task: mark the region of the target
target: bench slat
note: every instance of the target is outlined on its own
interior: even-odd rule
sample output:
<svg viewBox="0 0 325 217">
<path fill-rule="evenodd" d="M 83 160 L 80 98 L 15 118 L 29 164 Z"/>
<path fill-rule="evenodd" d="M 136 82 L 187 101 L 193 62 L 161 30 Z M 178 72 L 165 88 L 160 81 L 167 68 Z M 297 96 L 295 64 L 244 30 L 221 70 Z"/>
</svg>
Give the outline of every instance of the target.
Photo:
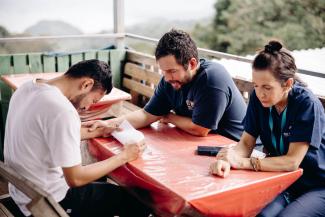
<svg viewBox="0 0 325 217">
<path fill-rule="evenodd" d="M 12 215 L 8 209 L 1 203 L 0 204 L 0 217 L 14 217 L 14 215 Z"/>
<path fill-rule="evenodd" d="M 150 55 L 141 53 L 139 52 L 131 51 L 127 51 L 126 60 L 129 62 L 135 62 L 141 64 L 150 65 L 154 67 L 158 67 L 157 63 L 156 62 L 155 57 Z"/>
<path fill-rule="evenodd" d="M 131 90 L 133 90 L 145 96 L 150 98 L 153 94 L 154 93 L 154 89 L 140 83 L 131 79 L 125 78 L 123 80 L 123 86 Z"/>
<path fill-rule="evenodd" d="M 69 217 L 62 208 L 50 195 L 40 188 L 27 179 L 18 174 L 18 173 L 6 165 L 0 160 L 0 175 L 4 180 L 9 182 L 31 199 L 31 202 L 27 206 L 27 207 L 35 217 L 47 216 L 54 217 Z"/>
<path fill-rule="evenodd" d="M 133 63 L 127 63 L 125 66 L 125 70 L 124 72 L 125 74 L 137 79 L 146 81 L 147 82 L 152 83 L 156 86 L 157 86 L 162 76 L 162 75 L 159 74 L 155 72 L 153 72 L 149 70 L 144 69 L 141 67 Z"/>
</svg>

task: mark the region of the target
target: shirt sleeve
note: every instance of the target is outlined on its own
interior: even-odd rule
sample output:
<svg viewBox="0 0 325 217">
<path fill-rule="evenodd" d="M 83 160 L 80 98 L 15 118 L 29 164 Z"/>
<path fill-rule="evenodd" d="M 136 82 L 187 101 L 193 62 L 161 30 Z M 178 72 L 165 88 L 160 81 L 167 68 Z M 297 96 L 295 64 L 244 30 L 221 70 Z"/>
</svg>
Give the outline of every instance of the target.
<svg viewBox="0 0 325 217">
<path fill-rule="evenodd" d="M 157 87 L 154 92 L 154 94 L 144 108 L 145 111 L 153 115 L 158 116 L 162 116 L 168 114 L 172 108 L 171 104 L 168 99 L 165 87 L 166 87 L 166 84 L 162 77 Z"/>
<path fill-rule="evenodd" d="M 258 103 L 257 105 L 258 100 L 254 90 L 250 96 L 250 97 L 246 113 L 245 117 L 242 123 L 244 127 L 244 131 L 256 138 L 260 135 L 260 127 L 258 119 L 258 114 L 257 109 Z"/>
<path fill-rule="evenodd" d="M 322 138 L 323 132 L 323 128 L 321 118 L 321 110 L 319 105 L 314 102 L 310 101 L 305 101 L 302 103 L 300 103 L 296 116 L 293 123 L 292 122 L 290 133 L 289 142 L 308 142 L 312 146 L 316 148 L 320 146 Z"/>
<path fill-rule="evenodd" d="M 47 139 L 47 143 L 49 146 L 51 161 L 53 163 L 53 167 L 69 167 L 81 164 L 80 141 L 80 129 L 81 125 L 79 117 L 75 112 L 72 111 L 68 112 L 67 111 L 60 113 L 55 117 L 54 117 L 49 126 L 48 133 L 47 137 L 44 139 Z"/>
<path fill-rule="evenodd" d="M 206 87 L 206 88 L 197 92 L 198 95 L 194 98 L 194 107 L 192 115 L 192 122 L 203 127 L 213 130 L 216 130 L 221 119 L 225 111 L 229 101 L 229 97 L 225 92 L 213 87 Z"/>
</svg>

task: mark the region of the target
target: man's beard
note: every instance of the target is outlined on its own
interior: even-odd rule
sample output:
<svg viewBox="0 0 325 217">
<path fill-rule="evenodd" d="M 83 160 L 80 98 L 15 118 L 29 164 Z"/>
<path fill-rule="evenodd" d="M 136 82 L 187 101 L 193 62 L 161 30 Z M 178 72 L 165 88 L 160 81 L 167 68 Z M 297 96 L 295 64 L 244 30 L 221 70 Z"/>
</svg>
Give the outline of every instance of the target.
<svg viewBox="0 0 325 217">
<path fill-rule="evenodd" d="M 81 108 L 80 106 L 81 102 L 86 96 L 86 94 L 82 94 L 77 96 L 76 95 L 75 99 L 71 99 L 70 101 L 78 112 L 80 111 L 84 111 L 85 109 L 86 108 Z"/>
<path fill-rule="evenodd" d="M 191 73 L 188 70 L 188 73 L 186 77 L 185 77 L 181 80 L 172 80 L 168 82 L 173 86 L 173 88 L 176 90 L 178 90 L 182 88 L 185 84 L 189 83 L 192 79 Z M 175 84 L 179 86 L 179 88 L 175 88 L 172 84 Z"/>
</svg>

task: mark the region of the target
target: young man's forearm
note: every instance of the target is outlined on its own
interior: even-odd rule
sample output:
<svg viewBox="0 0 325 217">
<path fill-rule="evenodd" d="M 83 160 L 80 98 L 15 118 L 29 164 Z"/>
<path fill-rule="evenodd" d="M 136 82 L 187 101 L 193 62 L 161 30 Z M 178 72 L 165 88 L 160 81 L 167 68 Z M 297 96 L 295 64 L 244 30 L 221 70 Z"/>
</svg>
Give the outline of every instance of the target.
<svg viewBox="0 0 325 217">
<path fill-rule="evenodd" d="M 127 163 L 127 159 L 121 154 L 117 155 L 109 158 L 108 159 L 84 166 L 80 165 L 70 168 L 63 168 L 64 173 L 68 184 L 71 187 L 76 187 L 84 185 L 96 180 L 106 175 L 114 170 L 119 167 Z"/>
</svg>

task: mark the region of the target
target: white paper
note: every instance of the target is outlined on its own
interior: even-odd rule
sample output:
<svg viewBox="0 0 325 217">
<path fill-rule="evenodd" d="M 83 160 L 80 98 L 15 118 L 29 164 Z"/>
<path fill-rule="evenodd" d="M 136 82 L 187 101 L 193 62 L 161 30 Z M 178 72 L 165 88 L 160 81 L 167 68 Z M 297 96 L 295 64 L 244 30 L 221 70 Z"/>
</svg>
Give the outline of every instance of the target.
<svg viewBox="0 0 325 217">
<path fill-rule="evenodd" d="M 137 130 L 126 120 L 125 120 L 118 126 L 123 130 L 119 131 L 113 131 L 111 135 L 121 143 L 121 144 L 126 145 L 137 143 L 145 139 L 143 133 Z"/>
</svg>

